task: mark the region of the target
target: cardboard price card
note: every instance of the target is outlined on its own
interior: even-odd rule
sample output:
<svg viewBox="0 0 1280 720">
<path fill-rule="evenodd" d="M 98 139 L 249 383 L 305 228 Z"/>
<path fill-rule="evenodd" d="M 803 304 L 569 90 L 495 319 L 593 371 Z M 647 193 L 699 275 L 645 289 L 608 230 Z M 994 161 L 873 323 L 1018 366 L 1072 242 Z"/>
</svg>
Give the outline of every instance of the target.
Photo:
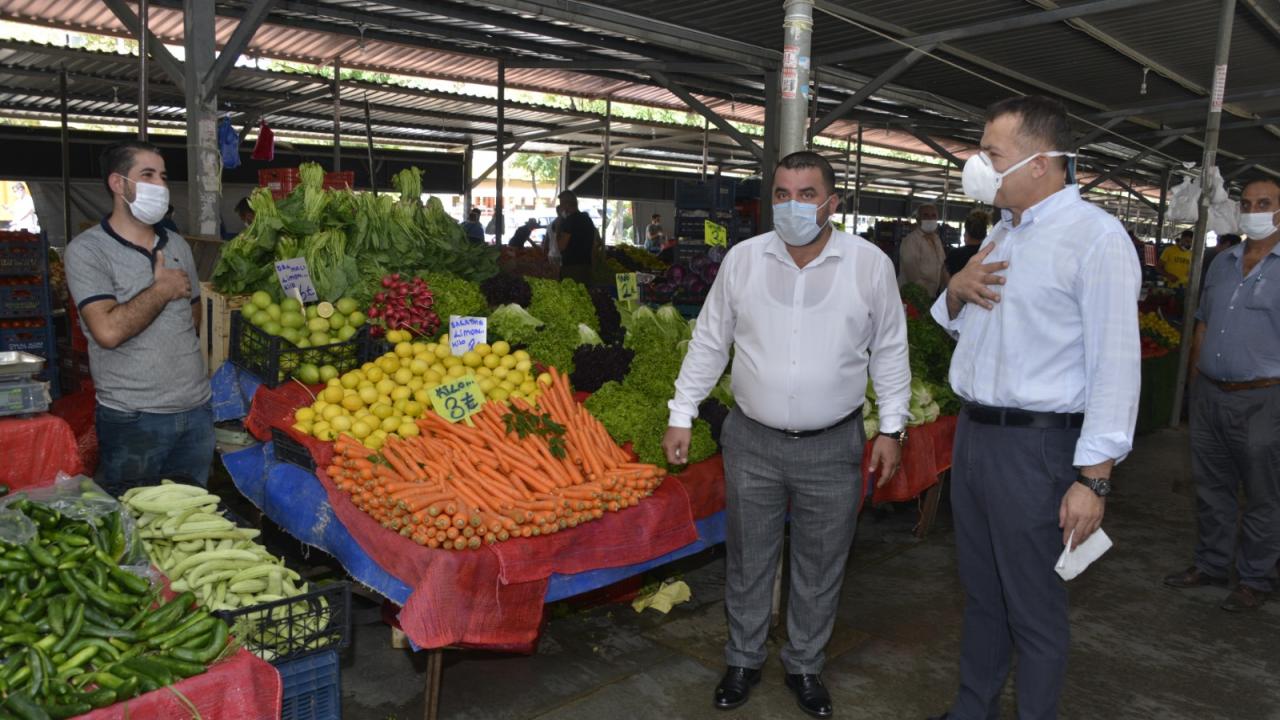
<svg viewBox="0 0 1280 720">
<path fill-rule="evenodd" d="M 726 247 L 728 234 L 727 228 L 710 220 L 704 220 L 704 231 L 705 245 L 714 246 Z"/>
<path fill-rule="evenodd" d="M 487 343 L 487 318 L 482 317 L 460 316 L 452 315 L 450 318 L 449 335 L 451 354 L 459 356 L 474 349 L 475 345 Z"/>
<path fill-rule="evenodd" d="M 485 395 L 473 376 L 466 376 L 454 380 L 450 380 L 431 390 L 431 400 L 434 410 L 448 421 L 455 423 L 464 421 L 481 410 L 485 402 Z"/>
<path fill-rule="evenodd" d="M 305 258 L 298 257 L 275 262 L 275 270 L 283 291 L 286 296 L 298 298 L 303 303 L 314 302 L 319 299 L 309 274 L 309 270 Z"/>
<path fill-rule="evenodd" d="M 619 301 L 633 303 L 639 300 L 638 281 L 636 272 L 630 273 L 620 273 L 616 274 L 617 297 Z"/>
</svg>

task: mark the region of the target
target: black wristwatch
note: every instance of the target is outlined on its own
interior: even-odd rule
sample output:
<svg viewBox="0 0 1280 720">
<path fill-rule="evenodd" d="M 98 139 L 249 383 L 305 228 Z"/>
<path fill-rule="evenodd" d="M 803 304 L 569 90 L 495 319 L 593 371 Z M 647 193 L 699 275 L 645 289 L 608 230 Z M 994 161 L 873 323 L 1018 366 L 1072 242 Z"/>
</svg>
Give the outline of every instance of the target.
<svg viewBox="0 0 1280 720">
<path fill-rule="evenodd" d="M 903 430 L 892 432 L 880 433 L 885 437 L 896 440 L 901 447 L 907 441 L 907 432 L 905 428 Z"/>
<path fill-rule="evenodd" d="M 1077 482 L 1087 487 L 1100 497 L 1106 497 L 1111 493 L 1112 487 L 1109 479 L 1105 478 L 1090 478 L 1081 474 L 1077 476 Z"/>
</svg>

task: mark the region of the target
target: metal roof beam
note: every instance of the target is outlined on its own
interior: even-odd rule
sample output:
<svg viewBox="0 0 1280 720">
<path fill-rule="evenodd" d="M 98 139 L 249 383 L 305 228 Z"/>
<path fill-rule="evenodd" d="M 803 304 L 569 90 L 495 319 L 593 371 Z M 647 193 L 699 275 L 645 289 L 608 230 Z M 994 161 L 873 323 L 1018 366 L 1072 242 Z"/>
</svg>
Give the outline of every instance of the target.
<svg viewBox="0 0 1280 720">
<path fill-rule="evenodd" d="M 1166 138 L 1152 147 L 1146 148 L 1131 157 L 1122 163 L 1099 175 L 1087 184 L 1081 188 L 1081 193 L 1085 193 L 1118 174 L 1136 165 L 1142 160 L 1151 154 L 1179 139 L 1181 135 Z"/>
<path fill-rule="evenodd" d="M 185 75 L 182 63 L 173 56 L 161 40 L 154 35 L 148 27 L 147 32 L 147 45 L 153 60 L 158 64 L 175 84 L 179 88 L 185 88 Z M 136 13 L 122 0 L 102 0 L 105 4 L 136 40 L 139 36 L 140 28 L 140 20 Z"/>
<path fill-rule="evenodd" d="M 812 139 L 848 112 L 852 110 L 877 91 L 914 65 L 932 49 L 934 45 L 928 45 L 913 49 L 829 112 L 823 117 L 812 124 L 808 130 L 808 137 Z"/>
<path fill-rule="evenodd" d="M 1223 174 L 1224 183 L 1248 172 L 1256 166 L 1256 163 L 1251 161 L 1244 161 L 1237 164 L 1232 168 Z"/>
<path fill-rule="evenodd" d="M 203 79 L 202 83 L 206 102 L 212 102 L 229 72 L 269 13 L 277 0 L 254 0 L 241 17 L 232 35 L 222 48 L 218 57 Z"/>
<path fill-rule="evenodd" d="M 1260 20 L 1262 24 L 1266 26 L 1277 39 L 1280 39 L 1280 19 L 1262 6 L 1262 3 L 1257 0 L 1240 0 L 1240 2 Z"/>
<path fill-rule="evenodd" d="M 1125 120 L 1125 117 L 1121 116 L 1112 118 L 1106 121 L 1099 127 L 1093 129 L 1089 132 L 1079 137 L 1076 143 L 1076 148 L 1082 148 L 1092 143 L 1108 133 L 1111 129 Z"/>
<path fill-rule="evenodd" d="M 1197 133 L 1204 133 L 1204 126 L 1189 126 L 1191 127 L 1172 128 L 1131 136 L 1135 140 L 1144 141 L 1177 135 Z M 1280 122 L 1280 116 L 1270 116 L 1251 119 L 1226 122 L 1221 123 L 1220 129 L 1224 130 L 1231 129 L 1240 129 L 1263 126 Z"/>
<path fill-rule="evenodd" d="M 1147 115 L 1171 111 L 1208 109 L 1209 98 L 1202 97 L 1189 100 L 1158 103 L 1105 111 L 1096 114 L 1091 117 L 1096 120 L 1125 116 Z M 1280 97 L 1280 86 L 1269 86 L 1230 93 L 1224 97 L 1224 103 L 1231 103 L 1243 101 Z"/>
<path fill-rule="evenodd" d="M 636 71 L 640 72 L 657 71 L 692 74 L 706 73 L 711 74 L 758 74 L 759 69 L 735 63 L 666 61 L 644 62 L 602 59 L 601 60 L 564 61 L 542 60 L 511 60 L 507 62 L 508 68 L 535 69 L 553 69 L 574 72 L 609 70 Z"/>
<path fill-rule="evenodd" d="M 919 47 L 979 36 L 1054 23 L 1086 15 L 1131 8 L 1163 1 L 1159 0 L 1095 0 L 1062 8 L 991 20 L 951 29 L 901 38 L 897 41 L 887 41 L 818 57 L 815 64 L 835 64 L 892 53 L 906 46 Z"/>
<path fill-rule="evenodd" d="M 1158 213 L 1160 209 L 1158 205 L 1133 188 L 1130 184 L 1118 178 L 1113 178 L 1110 180 L 1125 190 L 1132 196 L 1147 206 L 1152 210 Z"/>
<path fill-rule="evenodd" d="M 956 155 L 944 147 L 932 138 L 910 127 L 906 127 L 905 130 L 932 149 L 940 155 L 948 160 L 955 166 L 962 169 L 964 165 L 964 161 L 960 160 Z"/>
<path fill-rule="evenodd" d="M 653 71 L 649 74 L 658 84 L 664 87 L 683 101 L 691 108 L 722 130 L 759 159 L 763 159 L 764 152 L 761 146 L 695 97 L 684 88 L 672 81 L 660 71 Z"/>
<path fill-rule="evenodd" d="M 574 126 L 564 126 L 522 135 L 509 136 L 504 142 L 532 142 L 583 132 L 588 132 L 603 128 L 605 124 L 603 121 L 595 121 Z M 497 146 L 499 141 L 492 139 L 475 143 L 472 149 L 481 150 Z"/>
</svg>

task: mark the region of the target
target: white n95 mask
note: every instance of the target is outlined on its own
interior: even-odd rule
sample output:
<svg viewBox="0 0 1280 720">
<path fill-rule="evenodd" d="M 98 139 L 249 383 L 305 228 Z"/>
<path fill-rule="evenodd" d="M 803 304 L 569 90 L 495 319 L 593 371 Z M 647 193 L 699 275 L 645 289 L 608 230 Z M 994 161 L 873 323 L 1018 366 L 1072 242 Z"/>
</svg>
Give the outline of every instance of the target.
<svg viewBox="0 0 1280 720">
<path fill-rule="evenodd" d="M 773 216 L 774 230 L 787 245 L 797 247 L 808 245 L 816 240 L 826 225 L 817 224 L 817 212 L 820 204 L 803 203 L 793 200 L 773 205 Z"/>
<path fill-rule="evenodd" d="M 1076 157 L 1075 153 L 1060 151 L 1050 151 L 1032 154 L 1001 172 L 995 171 L 990 159 L 984 151 L 973 155 L 966 161 L 963 171 L 962 181 L 964 194 L 975 200 L 988 204 L 992 204 L 1004 178 L 1028 163 L 1037 156 L 1054 157 Z"/>
</svg>

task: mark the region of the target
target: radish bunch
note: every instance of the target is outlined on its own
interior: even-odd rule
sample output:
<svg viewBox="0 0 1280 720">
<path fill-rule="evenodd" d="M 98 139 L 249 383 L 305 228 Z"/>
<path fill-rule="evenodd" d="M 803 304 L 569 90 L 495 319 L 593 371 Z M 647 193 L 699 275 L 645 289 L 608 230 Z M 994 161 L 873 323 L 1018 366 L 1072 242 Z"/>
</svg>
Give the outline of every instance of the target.
<svg viewBox="0 0 1280 720">
<path fill-rule="evenodd" d="M 433 310 L 434 298 L 426 283 L 420 278 L 405 279 L 397 272 L 384 277 L 381 281 L 383 290 L 376 293 L 367 314 L 372 323 L 371 334 L 379 338 L 389 330 L 407 330 L 415 335 L 434 336 L 440 324 L 439 318 Z"/>
</svg>

